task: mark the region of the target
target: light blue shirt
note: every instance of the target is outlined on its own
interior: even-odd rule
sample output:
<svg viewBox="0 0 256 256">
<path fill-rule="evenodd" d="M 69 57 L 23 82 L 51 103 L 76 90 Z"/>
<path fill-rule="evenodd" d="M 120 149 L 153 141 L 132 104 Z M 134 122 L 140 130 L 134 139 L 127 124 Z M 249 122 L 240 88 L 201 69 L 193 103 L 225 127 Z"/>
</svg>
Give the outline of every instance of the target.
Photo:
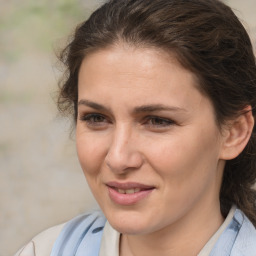
<svg viewBox="0 0 256 256">
<path fill-rule="evenodd" d="M 78 216 L 67 223 L 60 234 L 55 243 L 52 252 L 50 256 L 98 256 L 100 248 L 103 230 L 106 220 L 103 214 L 99 211 L 98 211 L 91 214 Z M 213 248 L 209 256 L 256 256 L 256 229 L 243 212 L 238 209 L 236 209 L 233 217 L 226 229 L 222 233 Z"/>
<path fill-rule="evenodd" d="M 210 254 L 210 256 L 256 256 L 256 232 L 255 228 L 248 218 L 244 214 L 240 209 L 236 209 L 234 216 L 228 226 L 221 235 L 218 240 Z"/>
</svg>

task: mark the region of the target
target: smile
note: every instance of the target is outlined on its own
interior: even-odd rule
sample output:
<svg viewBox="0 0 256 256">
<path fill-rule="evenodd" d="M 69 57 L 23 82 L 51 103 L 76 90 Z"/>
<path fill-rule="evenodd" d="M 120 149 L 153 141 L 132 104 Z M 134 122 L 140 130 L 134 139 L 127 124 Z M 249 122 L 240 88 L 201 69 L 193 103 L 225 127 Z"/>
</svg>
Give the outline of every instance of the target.
<svg viewBox="0 0 256 256">
<path fill-rule="evenodd" d="M 125 190 L 121 189 L 116 189 L 117 191 L 118 192 L 122 194 L 132 194 L 140 192 L 142 190 L 140 188 L 137 188 L 133 189 L 129 189 Z"/>
<path fill-rule="evenodd" d="M 155 190 L 155 187 L 149 186 L 143 184 L 133 183 L 123 183 L 111 182 L 106 184 L 107 185 L 110 199 L 115 203 L 121 205 L 133 205 L 140 202 L 141 201 L 146 198 L 151 194 L 151 192 Z"/>
</svg>

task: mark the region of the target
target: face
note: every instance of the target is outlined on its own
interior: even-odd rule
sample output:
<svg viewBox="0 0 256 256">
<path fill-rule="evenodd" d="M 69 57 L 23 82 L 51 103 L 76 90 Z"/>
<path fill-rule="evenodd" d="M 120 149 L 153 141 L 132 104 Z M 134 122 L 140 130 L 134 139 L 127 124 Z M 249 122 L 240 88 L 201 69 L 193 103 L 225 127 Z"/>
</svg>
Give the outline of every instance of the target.
<svg viewBox="0 0 256 256">
<path fill-rule="evenodd" d="M 196 87 L 196 80 L 193 74 L 182 67 L 173 57 L 155 49 L 138 49 L 125 46 L 119 46 L 95 52 L 85 58 L 80 69 L 78 87 L 78 114 L 76 136 L 78 157 L 89 185 L 102 210 L 112 226 L 122 233 L 133 234 L 146 234 L 182 225 L 187 222 L 195 222 L 195 217 L 199 220 L 209 213 L 219 209 L 219 191 L 224 164 L 220 157 L 222 146 L 222 138 L 216 124 L 212 105 L 209 99 L 202 95 Z"/>
</svg>

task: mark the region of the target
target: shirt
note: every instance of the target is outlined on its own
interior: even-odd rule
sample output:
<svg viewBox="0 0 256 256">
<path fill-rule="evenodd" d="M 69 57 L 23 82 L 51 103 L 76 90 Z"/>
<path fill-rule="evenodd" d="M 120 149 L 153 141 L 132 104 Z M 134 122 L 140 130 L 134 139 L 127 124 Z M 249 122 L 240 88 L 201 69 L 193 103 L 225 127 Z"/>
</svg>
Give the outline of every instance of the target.
<svg viewBox="0 0 256 256">
<path fill-rule="evenodd" d="M 119 242 L 120 234 L 111 227 L 104 216 L 100 211 L 99 211 L 79 216 L 66 223 L 64 226 L 58 226 L 42 233 L 36 237 L 27 245 L 20 250 L 15 256 L 87 256 L 118 256 L 119 248 Z M 224 222 L 221 226 L 204 247 L 198 256 L 256 256 L 256 229 L 250 221 L 240 209 L 232 208 Z M 51 247 L 54 242 L 53 248 Z"/>
<path fill-rule="evenodd" d="M 119 251 L 120 233 L 114 229 L 112 227 L 109 223 L 108 220 L 103 230 L 103 232 L 100 250 L 99 256 L 119 256 Z M 209 256 L 218 239 L 221 235 L 223 231 L 227 228 L 230 223 L 231 222 L 235 212 L 236 208 L 234 205 L 229 212 L 229 213 L 222 225 L 220 227 L 203 248 L 198 255 L 199 256 Z"/>
</svg>

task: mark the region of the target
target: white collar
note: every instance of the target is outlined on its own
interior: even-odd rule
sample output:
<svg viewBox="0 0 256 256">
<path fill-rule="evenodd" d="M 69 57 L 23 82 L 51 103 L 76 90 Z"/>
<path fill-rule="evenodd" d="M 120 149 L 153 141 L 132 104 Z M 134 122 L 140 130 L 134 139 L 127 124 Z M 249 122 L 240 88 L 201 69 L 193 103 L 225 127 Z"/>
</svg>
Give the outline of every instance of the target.
<svg viewBox="0 0 256 256">
<path fill-rule="evenodd" d="M 101 245 L 100 249 L 99 256 L 119 256 L 119 249 L 120 233 L 118 232 L 114 229 L 112 227 L 109 223 L 108 221 L 107 221 L 103 230 L 102 240 L 101 241 Z"/>
<path fill-rule="evenodd" d="M 198 255 L 199 256 L 207 256 L 209 255 L 220 236 L 228 226 L 234 216 L 234 214 L 236 210 L 236 206 L 232 206 L 232 207 L 229 212 L 224 222 L 223 223 L 215 233 L 208 241 L 202 249 Z"/>
</svg>

